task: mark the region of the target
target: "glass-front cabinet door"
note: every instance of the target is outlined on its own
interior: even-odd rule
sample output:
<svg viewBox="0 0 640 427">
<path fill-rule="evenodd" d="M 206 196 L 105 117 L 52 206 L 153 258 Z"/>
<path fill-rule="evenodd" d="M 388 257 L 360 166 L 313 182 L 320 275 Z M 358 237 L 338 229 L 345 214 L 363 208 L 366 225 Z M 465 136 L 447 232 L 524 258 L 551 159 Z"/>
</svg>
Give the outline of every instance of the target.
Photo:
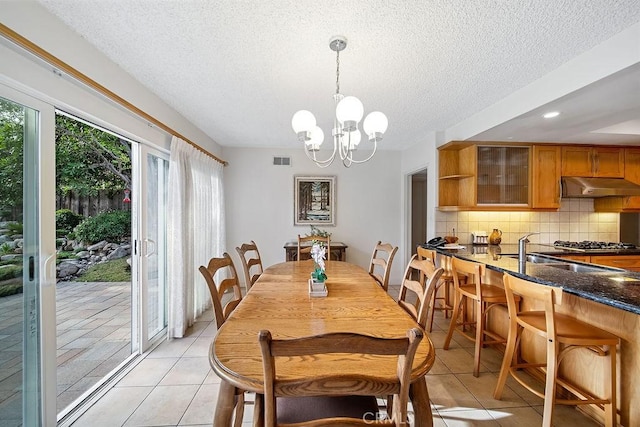
<svg viewBox="0 0 640 427">
<path fill-rule="evenodd" d="M 477 146 L 477 205 L 527 205 L 529 200 L 529 147 L 491 146 Z"/>
<path fill-rule="evenodd" d="M 55 366 L 56 362 L 55 331 L 55 266 L 54 175 L 53 165 L 41 160 L 54 158 L 54 134 L 53 107 L 0 84 L 0 212 L 0 426 L 35 426 L 50 425 L 56 418 Z"/>
</svg>

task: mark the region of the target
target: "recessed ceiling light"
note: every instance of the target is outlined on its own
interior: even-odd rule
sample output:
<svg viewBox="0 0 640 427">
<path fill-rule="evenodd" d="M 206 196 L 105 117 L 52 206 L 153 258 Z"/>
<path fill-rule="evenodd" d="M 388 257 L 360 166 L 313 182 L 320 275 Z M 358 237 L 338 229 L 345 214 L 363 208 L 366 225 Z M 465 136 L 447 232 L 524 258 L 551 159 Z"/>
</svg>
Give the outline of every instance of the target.
<svg viewBox="0 0 640 427">
<path fill-rule="evenodd" d="M 542 116 L 547 119 L 557 117 L 560 113 L 557 111 L 554 111 L 543 114 L 545 115 Z"/>
</svg>

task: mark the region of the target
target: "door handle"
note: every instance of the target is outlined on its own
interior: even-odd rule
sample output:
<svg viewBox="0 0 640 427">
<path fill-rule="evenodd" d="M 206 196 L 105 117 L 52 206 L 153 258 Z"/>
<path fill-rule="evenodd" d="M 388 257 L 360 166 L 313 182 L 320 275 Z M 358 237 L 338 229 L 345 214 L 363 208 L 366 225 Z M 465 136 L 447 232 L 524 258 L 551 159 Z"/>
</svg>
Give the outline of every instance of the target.
<svg viewBox="0 0 640 427">
<path fill-rule="evenodd" d="M 145 257 L 149 257 L 154 254 L 156 253 L 156 244 L 154 240 L 150 239 L 144 239 L 144 244 L 145 248 L 144 255 Z"/>
<path fill-rule="evenodd" d="M 44 280 L 41 287 L 47 287 L 55 285 L 56 281 L 56 253 L 50 255 L 45 259 L 44 264 Z"/>
</svg>

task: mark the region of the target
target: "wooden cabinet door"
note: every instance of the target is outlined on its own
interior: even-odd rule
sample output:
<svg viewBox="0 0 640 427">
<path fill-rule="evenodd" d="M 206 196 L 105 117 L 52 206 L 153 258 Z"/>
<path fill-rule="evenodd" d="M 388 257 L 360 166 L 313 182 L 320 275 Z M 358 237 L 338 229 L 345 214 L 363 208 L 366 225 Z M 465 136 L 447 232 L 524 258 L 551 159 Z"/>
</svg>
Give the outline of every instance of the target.
<svg viewBox="0 0 640 427">
<path fill-rule="evenodd" d="M 558 257 L 565 259 L 582 262 L 587 263 L 588 263 L 592 262 L 591 258 L 593 258 L 589 255 L 559 255 Z"/>
<path fill-rule="evenodd" d="M 625 179 L 640 185 L 640 148 L 627 148 L 624 151 L 625 158 L 624 156 L 625 165 L 624 174 Z"/>
<path fill-rule="evenodd" d="M 592 255 L 591 258 L 591 263 L 596 264 L 613 267 L 620 268 L 632 271 L 640 271 L 640 256 L 632 255 L 604 255 L 600 256 Z"/>
<path fill-rule="evenodd" d="M 621 148 L 615 147 L 600 147 L 566 146 L 562 148 L 562 175 L 567 176 L 590 177 L 599 177 L 622 178 L 625 174 L 625 153 Z"/>
<path fill-rule="evenodd" d="M 622 178 L 625 174 L 625 153 L 622 149 L 614 147 L 609 148 L 603 147 L 594 148 L 594 153 L 592 157 L 593 161 L 593 166 L 594 176 L 599 177 Z"/>
<path fill-rule="evenodd" d="M 591 147 L 573 146 L 562 146 L 562 176 L 574 176 L 581 177 L 592 176 L 593 170 L 593 164 L 592 159 L 593 155 L 593 151 Z"/>
<path fill-rule="evenodd" d="M 561 147 L 548 145 L 534 145 L 532 153 L 532 199 L 531 204 L 532 208 L 537 208 L 541 209 L 546 208 L 558 209 L 560 206 L 560 184 L 559 184 L 561 172 Z"/>
</svg>

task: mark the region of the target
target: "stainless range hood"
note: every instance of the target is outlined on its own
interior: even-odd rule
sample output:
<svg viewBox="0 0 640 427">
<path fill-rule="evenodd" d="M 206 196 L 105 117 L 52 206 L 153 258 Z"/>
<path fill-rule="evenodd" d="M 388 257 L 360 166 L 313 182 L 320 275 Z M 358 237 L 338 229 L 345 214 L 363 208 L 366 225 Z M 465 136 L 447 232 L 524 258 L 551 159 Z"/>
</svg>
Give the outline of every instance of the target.
<svg viewBox="0 0 640 427">
<path fill-rule="evenodd" d="M 562 196 L 571 198 L 574 197 L 580 197 L 591 198 L 613 196 L 640 196 L 640 185 L 621 178 L 601 178 L 579 177 L 562 177 Z"/>
</svg>

